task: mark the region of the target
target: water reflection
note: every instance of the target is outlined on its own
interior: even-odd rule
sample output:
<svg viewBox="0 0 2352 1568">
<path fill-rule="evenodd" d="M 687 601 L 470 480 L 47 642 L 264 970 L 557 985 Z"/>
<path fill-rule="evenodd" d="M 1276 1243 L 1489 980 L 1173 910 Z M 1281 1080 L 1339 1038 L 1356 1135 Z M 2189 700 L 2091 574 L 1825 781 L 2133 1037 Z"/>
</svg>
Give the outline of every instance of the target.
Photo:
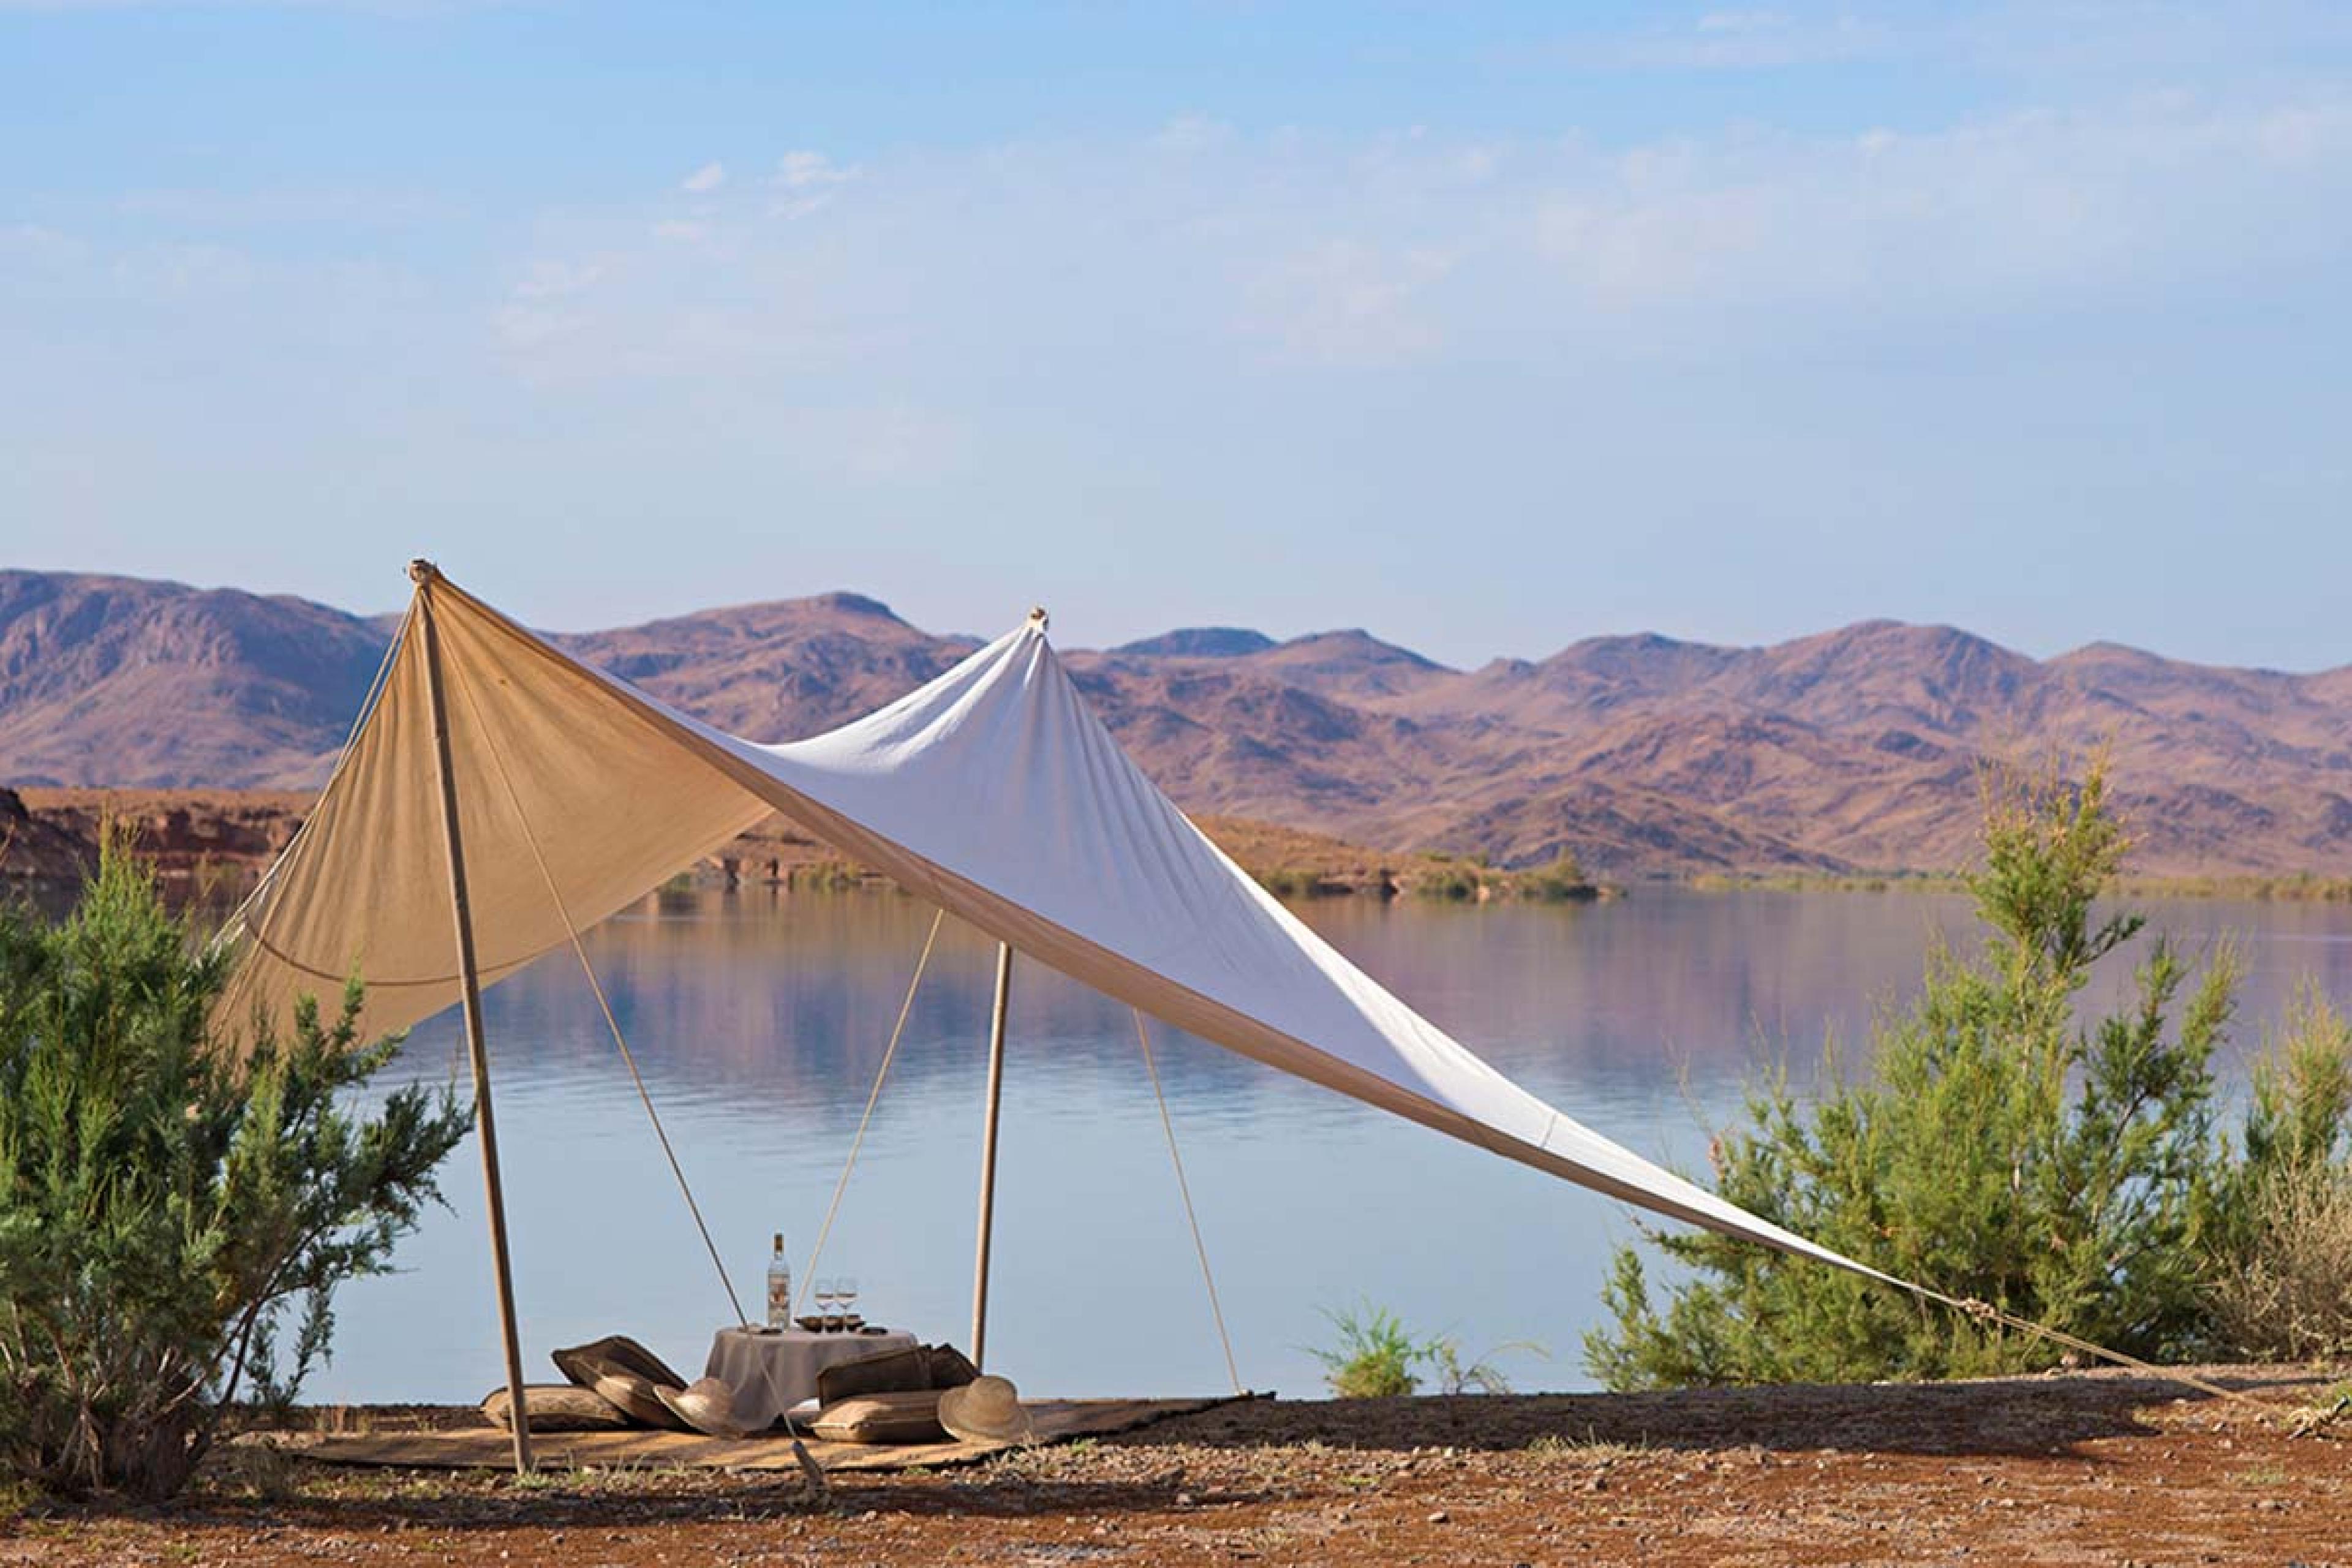
<svg viewBox="0 0 2352 1568">
<path fill-rule="evenodd" d="M 1939 931 L 1965 932 L 1965 902 L 1938 897 L 1654 892 L 1614 906 L 1452 909 L 1339 900 L 1311 907 L 1308 918 L 1369 971 L 1537 1093 L 1646 1155 L 1693 1164 L 1760 1062 L 1784 1051 L 1801 1083 L 1827 1031 L 1859 1042 L 1873 1011 L 1916 990 L 1922 953 Z M 1530 1386 L 1581 1386 L 1577 1353 L 1609 1245 L 1631 1227 L 1614 1205 L 1164 1030 L 1162 1075 L 1246 1381 L 1304 1394 L 1318 1381 L 1305 1347 L 1328 1339 L 1317 1308 L 1368 1298 L 1469 1344 L 1541 1340 L 1558 1359 L 1514 1368 Z M 748 1304 L 756 1301 L 767 1234 L 780 1227 L 804 1258 L 879 1061 L 932 913 L 894 895 L 792 896 L 759 890 L 653 900 L 595 931 L 589 948 Z M 1214 1389 L 1223 1373 L 1148 1082 L 1125 1009 L 1038 966 L 1016 970 L 1000 1183 L 991 1362 L 1034 1389 L 1076 1394 Z M 593 1001 L 568 954 L 549 959 L 487 996 L 527 1356 L 536 1375 L 551 1347 L 617 1330 L 636 1333 L 692 1373 L 727 1307 Z M 862 1279 L 867 1315 L 960 1342 L 967 1336 L 973 1198 L 992 950 L 952 922 L 942 931 L 827 1256 Z M 451 1204 L 404 1248 L 401 1274 L 352 1286 L 341 1301 L 339 1361 L 312 1387 L 331 1400 L 470 1399 L 500 1375 L 473 1150 L 448 1168 Z M 2244 1017 L 2273 1017 L 2302 973 L 2352 992 L 2352 910 L 2324 906 L 2185 904 L 2158 909 L 2159 921 L 2193 943 L 2239 932 L 2250 964 Z M 454 1016 L 418 1029 L 405 1059 L 428 1076 L 462 1070 Z"/>
</svg>

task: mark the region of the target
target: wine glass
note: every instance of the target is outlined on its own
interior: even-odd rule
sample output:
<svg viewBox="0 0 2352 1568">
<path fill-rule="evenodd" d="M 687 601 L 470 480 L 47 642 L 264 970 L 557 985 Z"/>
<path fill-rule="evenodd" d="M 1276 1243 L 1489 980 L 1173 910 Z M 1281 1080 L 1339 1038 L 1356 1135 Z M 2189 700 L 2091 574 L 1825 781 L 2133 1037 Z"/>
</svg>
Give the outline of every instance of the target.
<svg viewBox="0 0 2352 1568">
<path fill-rule="evenodd" d="M 818 1310 L 817 1332 L 828 1331 L 835 1326 L 833 1310 L 837 1299 L 837 1282 L 831 1277 L 821 1277 L 814 1282 L 813 1293 Z"/>
<path fill-rule="evenodd" d="M 852 1310 L 859 1295 L 858 1280 L 853 1276 L 837 1276 L 835 1282 L 835 1299 L 842 1316 L 842 1328 L 845 1331 L 852 1331 L 857 1326 Z"/>
</svg>

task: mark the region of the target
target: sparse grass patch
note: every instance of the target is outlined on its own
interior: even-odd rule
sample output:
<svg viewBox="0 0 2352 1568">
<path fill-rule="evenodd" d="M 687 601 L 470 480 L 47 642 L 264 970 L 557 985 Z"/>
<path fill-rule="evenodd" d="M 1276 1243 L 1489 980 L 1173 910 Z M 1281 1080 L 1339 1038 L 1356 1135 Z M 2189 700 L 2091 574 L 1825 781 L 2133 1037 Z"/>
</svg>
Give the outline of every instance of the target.
<svg viewBox="0 0 2352 1568">
<path fill-rule="evenodd" d="M 281 1502 L 299 1492 L 299 1461 L 271 1443 L 247 1441 L 232 1445 L 222 1453 L 215 1473 L 209 1479 L 215 1490 L 267 1502 Z"/>
<path fill-rule="evenodd" d="M 2352 1353 L 2352 1175 L 2338 1168 L 2323 1166 L 2286 1173 L 2266 1185 L 2255 1200 L 2252 1233 L 2236 1267 L 2220 1268 L 2214 1291 L 2214 1310 L 2221 1336 L 2238 1353 L 2271 1360 L 2310 1360 Z"/>
<path fill-rule="evenodd" d="M 2244 1128 L 2244 1159 L 2225 1172 L 2220 1220 L 2209 1263 L 2214 1337 L 2234 1352 L 2263 1359 L 2315 1360 L 2352 1353 L 2352 1025 L 2315 984 L 2308 984 L 2252 1071 L 2252 1100 Z"/>
<path fill-rule="evenodd" d="M 1418 1392 L 1424 1366 L 1434 1374 L 1440 1394 L 1449 1396 L 1510 1394 L 1513 1388 L 1495 1359 L 1509 1352 L 1524 1352 L 1548 1358 L 1549 1352 L 1533 1342 L 1510 1342 L 1473 1356 L 1463 1351 L 1460 1342 L 1446 1333 L 1416 1340 L 1393 1312 L 1365 1303 L 1355 1309 L 1322 1310 L 1339 1333 L 1338 1348 L 1309 1350 L 1326 1367 L 1326 1382 L 1339 1398 L 1396 1397 Z"/>
<path fill-rule="evenodd" d="M 1337 1349 L 1309 1349 L 1325 1367 L 1328 1386 L 1341 1399 L 1395 1397 L 1414 1394 L 1422 1382 L 1416 1368 L 1436 1361 L 1438 1341 L 1415 1341 L 1396 1314 L 1366 1302 L 1355 1309 L 1321 1310 L 1340 1338 Z"/>
<path fill-rule="evenodd" d="M 0 1527 L 13 1524 L 38 1507 L 43 1500 L 38 1489 L 25 1480 L 0 1478 Z"/>
<path fill-rule="evenodd" d="M 1549 1458 L 1574 1458 L 1580 1461 L 1613 1460 L 1635 1458 L 1650 1451 L 1646 1441 L 1627 1442 L 1599 1437 L 1595 1429 L 1588 1426 L 1582 1438 L 1554 1433 L 1541 1434 L 1524 1446 L 1522 1452 L 1536 1457 Z"/>
<path fill-rule="evenodd" d="M 845 860 L 827 858 L 792 868 L 786 879 L 789 890 L 795 892 L 836 892 L 855 889 L 862 884 L 858 868 Z"/>
<path fill-rule="evenodd" d="M 1509 1394 L 1515 1391 L 1507 1376 L 1496 1363 L 1496 1359 L 1508 1353 L 1524 1353 L 1549 1361 L 1549 1352 L 1535 1341 L 1512 1341 L 1472 1356 L 1466 1355 L 1456 1340 L 1443 1335 L 1432 1342 L 1440 1392 L 1450 1396 L 1468 1394 Z"/>
<path fill-rule="evenodd" d="M 2339 1424 L 2352 1418 L 2352 1379 L 2338 1383 L 2316 1398 L 2297 1415 L 2292 1429 L 2295 1436 L 2334 1436 Z"/>
</svg>

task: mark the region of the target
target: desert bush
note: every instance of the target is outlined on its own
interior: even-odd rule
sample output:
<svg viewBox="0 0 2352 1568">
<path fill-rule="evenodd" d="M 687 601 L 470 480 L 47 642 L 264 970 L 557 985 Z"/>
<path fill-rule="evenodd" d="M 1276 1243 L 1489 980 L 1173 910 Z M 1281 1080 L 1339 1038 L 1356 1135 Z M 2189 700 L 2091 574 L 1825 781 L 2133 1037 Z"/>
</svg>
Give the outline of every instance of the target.
<svg viewBox="0 0 2352 1568">
<path fill-rule="evenodd" d="M 1978 952 L 1934 952 L 1917 1001 L 1876 1021 L 1871 1077 L 1848 1077 L 1829 1055 L 1817 1102 L 1801 1106 L 1780 1078 L 1752 1093 L 1747 1125 L 1718 1136 L 1713 1152 L 1716 1189 L 1749 1211 L 1875 1268 L 2143 1357 L 2160 1358 L 2200 1345 L 2210 1330 L 2207 1235 L 2221 1210 L 2210 1059 L 2231 1020 L 2238 963 L 2225 944 L 2197 966 L 2167 941 L 2155 941 L 2137 967 L 2135 996 L 2121 1011 L 2078 1025 L 2075 1005 L 2095 968 L 2141 929 L 2139 917 L 2094 911 L 2128 849 L 2126 833 L 2106 803 L 2104 768 L 2094 764 L 2075 785 L 2056 772 L 1992 771 L 1984 782 L 1982 867 L 1967 879 L 1985 933 Z M 1917 1300 L 1848 1273 L 1721 1236 L 1651 1234 L 1650 1241 L 1690 1270 L 1659 1308 L 1635 1248 L 1620 1249 L 1602 1292 L 1614 1323 L 1587 1336 L 1588 1362 L 1610 1386 L 1960 1375 L 2025 1370 L 2054 1363 L 2057 1347 Z"/>
<path fill-rule="evenodd" d="M 1591 898 L 1597 891 L 1573 852 L 1563 848 L 1549 864 L 1522 874 L 1518 884 L 1521 896 L 1537 901 L 1561 902 Z"/>
<path fill-rule="evenodd" d="M 2312 1360 L 2352 1356 L 2352 1176 L 2339 1166 L 2318 1164 L 2284 1173 L 2260 1188 L 2242 1246 L 2221 1255 L 2213 1280 L 2212 1301 L 2217 1345 L 2231 1353 L 2256 1359 Z"/>
<path fill-rule="evenodd" d="M 1496 1363 L 1507 1353 L 1526 1353 L 1548 1359 L 1544 1346 L 1530 1341 L 1510 1342 L 1473 1355 L 1450 1333 L 1417 1339 L 1393 1312 L 1366 1303 L 1353 1310 L 1322 1310 L 1340 1339 L 1337 1348 L 1310 1351 L 1325 1365 L 1327 1384 L 1340 1398 L 1403 1396 L 1420 1391 L 1423 1367 L 1433 1373 L 1438 1392 L 1449 1396 L 1480 1394 L 1507 1394 L 1513 1391 L 1509 1378 Z"/>
<path fill-rule="evenodd" d="M 2253 1068 L 2242 1158 L 2227 1166 L 2220 1183 L 2215 1220 L 2209 1241 L 2214 1337 L 2221 1351 L 2258 1358 L 2304 1359 L 2352 1353 L 2352 1026 L 2315 985 L 2307 985 Z"/>
<path fill-rule="evenodd" d="M 1439 1393 L 1451 1396 L 1475 1394 L 1507 1395 L 1516 1391 L 1509 1376 L 1497 1363 L 1505 1354 L 1524 1353 L 1549 1360 L 1549 1352 L 1538 1342 L 1513 1341 L 1475 1354 L 1465 1352 L 1460 1341 L 1450 1336 L 1441 1336 L 1429 1342 Z"/>
<path fill-rule="evenodd" d="M 1481 890 L 1481 879 L 1474 869 L 1452 859 L 1435 858 L 1411 882 L 1412 891 L 1417 897 L 1443 902 L 1465 902 L 1476 900 Z"/>
<path fill-rule="evenodd" d="M 283 1405 L 331 1345 L 332 1294 L 341 1280 L 379 1270 L 436 1190 L 433 1174 L 470 1120 L 452 1095 L 404 1088 L 362 1116 L 344 1102 L 389 1062 L 396 1041 L 360 1042 L 356 982 L 331 1022 L 306 1001 L 288 1039 L 257 1026 L 236 1041 L 215 1035 L 208 1016 L 226 977 L 226 959 L 168 911 L 119 836 L 110 835 L 99 867 L 73 913 L 52 923 L 23 910 L 0 910 L 0 1469 L 54 1491 L 123 1490 L 153 1499 L 176 1492 L 212 1444 L 225 1410 L 242 1396 Z"/>
<path fill-rule="evenodd" d="M 1336 1349 L 1316 1349 L 1311 1352 L 1325 1367 L 1327 1384 L 1339 1398 L 1392 1397 L 1414 1394 L 1422 1384 L 1417 1369 L 1438 1360 L 1439 1342 L 1415 1340 L 1394 1312 L 1365 1303 L 1354 1309 L 1322 1310 L 1340 1341 Z"/>
<path fill-rule="evenodd" d="M 1323 890 L 1322 879 L 1312 870 L 1289 868 L 1276 868 L 1259 872 L 1256 879 L 1264 888 L 1279 900 L 1298 900 L 1318 897 Z"/>
</svg>

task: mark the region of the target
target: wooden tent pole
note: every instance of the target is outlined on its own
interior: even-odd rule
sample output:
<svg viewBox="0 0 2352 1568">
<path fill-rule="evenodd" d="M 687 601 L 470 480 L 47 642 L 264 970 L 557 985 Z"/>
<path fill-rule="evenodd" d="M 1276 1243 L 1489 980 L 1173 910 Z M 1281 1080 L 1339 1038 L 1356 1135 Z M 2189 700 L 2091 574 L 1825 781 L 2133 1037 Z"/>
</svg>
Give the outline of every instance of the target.
<svg viewBox="0 0 2352 1568">
<path fill-rule="evenodd" d="M 508 1389 L 514 1463 L 518 1475 L 534 1469 L 512 1285 L 511 1269 L 488 1066 L 483 1033 L 479 984 L 445 699 L 440 650 L 430 588 L 440 575 L 430 562 L 412 562 L 409 574 L 417 585 L 431 721 L 435 739 L 466 1032 L 471 1069 Z"/>
<path fill-rule="evenodd" d="M 971 1358 L 975 1366 L 984 1368 L 986 1320 L 1003 1071 L 1013 951 L 1009 943 L 999 943 L 991 1029 L 977 1232 L 971 1333 Z"/>
</svg>

